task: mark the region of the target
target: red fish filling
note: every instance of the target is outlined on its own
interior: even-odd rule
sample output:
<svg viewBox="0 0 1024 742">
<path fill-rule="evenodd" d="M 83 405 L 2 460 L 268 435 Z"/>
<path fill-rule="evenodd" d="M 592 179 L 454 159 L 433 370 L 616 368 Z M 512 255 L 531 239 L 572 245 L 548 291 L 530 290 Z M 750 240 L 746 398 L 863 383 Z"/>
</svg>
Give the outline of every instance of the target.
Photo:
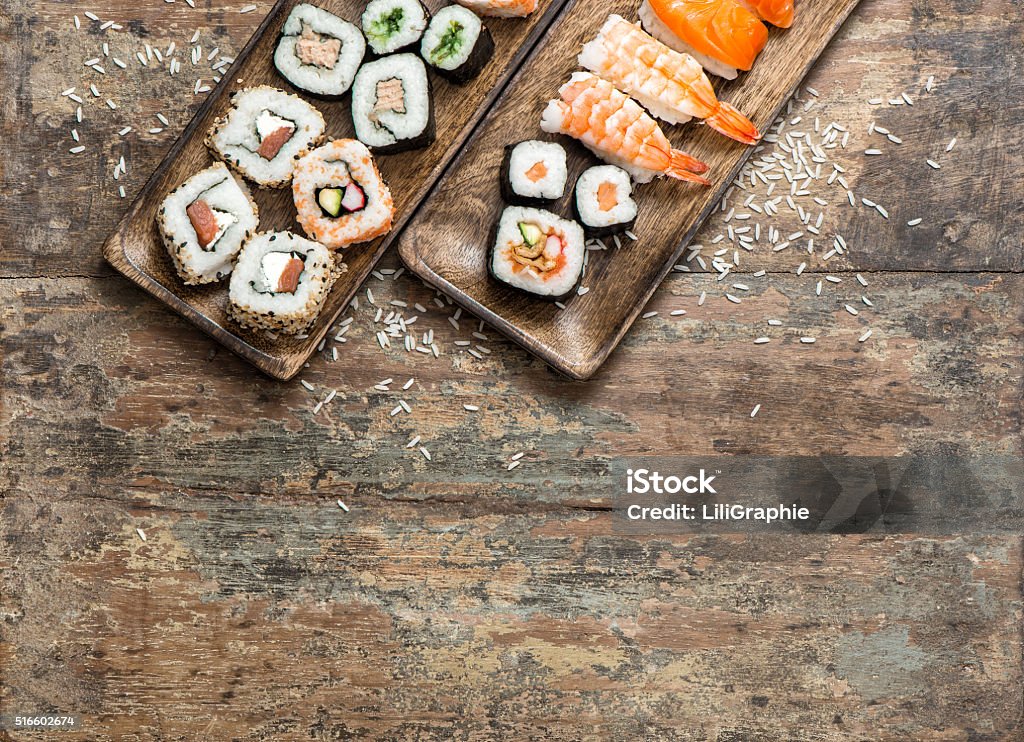
<svg viewBox="0 0 1024 742">
<path fill-rule="evenodd" d="M 207 203 L 201 199 L 195 201 L 186 208 L 186 213 L 196 233 L 200 247 L 206 248 L 213 242 L 220 230 L 215 213 Z"/>
</svg>

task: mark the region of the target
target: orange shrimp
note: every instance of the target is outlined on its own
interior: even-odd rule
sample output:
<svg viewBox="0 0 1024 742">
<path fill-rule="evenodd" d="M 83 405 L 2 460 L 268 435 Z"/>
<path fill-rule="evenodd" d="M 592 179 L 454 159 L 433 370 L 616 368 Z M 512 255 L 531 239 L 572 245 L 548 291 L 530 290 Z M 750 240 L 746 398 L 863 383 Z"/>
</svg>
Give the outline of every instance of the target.
<svg viewBox="0 0 1024 742">
<path fill-rule="evenodd" d="M 483 16 L 506 17 L 526 17 L 535 11 L 539 0 L 455 0 L 459 4 L 472 10 L 479 15 Z"/>
<path fill-rule="evenodd" d="M 733 80 L 739 70 L 749 70 L 767 41 L 767 28 L 755 15 L 734 0 L 643 0 L 639 13 L 644 28 L 653 36 L 677 51 L 692 54 L 708 72 Z"/>
<path fill-rule="evenodd" d="M 675 150 L 656 122 L 633 100 L 606 81 L 586 72 L 577 72 L 558 90 L 562 100 L 550 100 L 542 116 L 541 128 L 547 133 L 563 133 L 578 139 L 602 159 L 626 170 L 639 182 L 648 182 L 659 174 L 710 186 L 709 181 L 698 174 L 708 171 L 708 166 L 679 149 Z"/>
<path fill-rule="evenodd" d="M 668 123 L 684 123 L 695 117 L 705 119 L 708 125 L 725 135 L 743 143 L 754 144 L 761 134 L 751 121 L 729 104 L 720 102 L 702 68 L 691 56 L 674 51 L 622 17 L 613 14 L 608 17 L 597 37 L 586 44 L 579 56 L 579 63 L 633 97 L 653 115 Z"/>
<path fill-rule="evenodd" d="M 742 5 L 765 21 L 779 28 L 788 28 L 792 26 L 795 12 L 793 0 L 738 0 Z"/>
</svg>

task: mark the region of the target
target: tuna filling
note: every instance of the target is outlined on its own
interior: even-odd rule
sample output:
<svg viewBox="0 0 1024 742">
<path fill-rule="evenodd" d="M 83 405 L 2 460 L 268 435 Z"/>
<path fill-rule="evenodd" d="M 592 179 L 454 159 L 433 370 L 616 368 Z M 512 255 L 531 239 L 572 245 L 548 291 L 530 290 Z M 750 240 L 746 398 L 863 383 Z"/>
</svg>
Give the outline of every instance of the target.
<svg viewBox="0 0 1024 742">
<path fill-rule="evenodd" d="M 301 35 L 295 46 L 297 56 L 302 64 L 328 69 L 333 69 L 337 63 L 340 55 L 341 43 L 340 39 L 316 33 L 310 26 L 304 25 Z"/>
</svg>

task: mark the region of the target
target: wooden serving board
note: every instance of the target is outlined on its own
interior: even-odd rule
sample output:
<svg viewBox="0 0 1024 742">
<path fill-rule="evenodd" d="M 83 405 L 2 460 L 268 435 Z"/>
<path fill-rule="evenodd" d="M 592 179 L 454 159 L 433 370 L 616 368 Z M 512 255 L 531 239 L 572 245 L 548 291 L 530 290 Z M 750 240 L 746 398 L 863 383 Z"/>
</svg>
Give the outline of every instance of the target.
<svg viewBox="0 0 1024 742">
<path fill-rule="evenodd" d="M 504 206 L 499 189 L 499 168 L 505 144 L 533 138 L 561 141 L 569 154 L 569 179 L 564 197 L 551 210 L 572 219 L 571 199 L 576 176 L 599 161 L 573 139 L 543 134 L 540 128 L 540 113 L 577 66 L 576 60 L 583 43 L 594 37 L 610 12 L 636 22 L 639 0 L 571 0 L 473 136 L 470 144 L 449 167 L 400 238 L 398 251 L 409 269 L 558 370 L 578 380 L 590 377 L 612 352 L 754 149 L 726 138 L 704 125 L 661 126 L 673 143 L 708 164 L 713 187 L 702 187 L 666 178 L 633 190 L 639 209 L 635 244 L 624 238 L 622 249 L 591 252 L 582 284 L 591 291 L 568 299 L 564 310 L 499 284 L 487 275 L 489 227 L 496 222 Z M 769 41 L 752 70 L 732 82 L 711 78 L 721 99 L 733 103 L 763 130 L 770 125 L 859 0 L 799 0 L 795 26 L 788 30 L 771 29 Z"/>
<path fill-rule="evenodd" d="M 301 95 L 325 114 L 328 138 L 353 137 L 349 95 L 339 102 L 323 102 L 295 90 L 274 70 L 272 58 L 283 22 L 299 0 L 279 0 L 155 171 L 103 247 L 104 256 L 116 269 L 230 349 L 273 377 L 287 380 L 298 372 L 447 164 L 468 136 L 565 0 L 541 0 L 540 9 L 527 19 L 484 19 L 495 41 L 494 57 L 477 78 L 462 87 L 450 84 L 431 71 L 437 135 L 434 143 L 427 148 L 378 158 L 379 167 L 392 192 L 396 208 L 395 227 L 388 236 L 343 250 L 348 271 L 337 281 L 317 322 L 303 339 L 282 335 L 273 340 L 267 333 L 244 331 L 227 318 L 227 281 L 193 288 L 181 282 L 164 248 L 154 222 L 160 203 L 170 190 L 213 162 L 202 141 L 215 118 L 228 109 L 231 92 L 264 83 Z M 296 221 L 291 189 L 260 189 L 250 184 L 260 209 L 260 231 L 286 229 L 303 234 Z M 364 0 L 313 0 L 315 4 L 357 25 L 365 4 Z M 432 12 L 449 3 L 440 0 L 424 0 Z"/>
</svg>

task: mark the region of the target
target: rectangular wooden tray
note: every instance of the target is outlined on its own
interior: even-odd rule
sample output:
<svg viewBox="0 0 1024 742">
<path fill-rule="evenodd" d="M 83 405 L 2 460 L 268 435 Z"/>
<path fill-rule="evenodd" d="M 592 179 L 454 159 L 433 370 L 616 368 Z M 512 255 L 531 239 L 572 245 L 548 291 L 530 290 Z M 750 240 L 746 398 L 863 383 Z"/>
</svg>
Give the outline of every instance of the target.
<svg viewBox="0 0 1024 742">
<path fill-rule="evenodd" d="M 611 12 L 635 22 L 639 0 L 570 0 L 473 136 L 468 147 L 454 160 L 399 239 L 399 253 L 409 269 L 564 374 L 580 380 L 590 377 L 613 351 L 754 149 L 729 140 L 704 125 L 661 126 L 673 143 L 710 165 L 710 189 L 668 179 L 637 187 L 634 196 L 639 206 L 635 244 L 624 238 L 622 249 L 591 252 L 583 283 L 591 291 L 567 300 L 564 310 L 501 285 L 486 275 L 489 232 L 504 206 L 499 190 L 499 167 L 505 145 L 528 138 L 556 139 L 542 133 L 539 123 L 544 106 L 577 67 L 576 59 L 583 43 L 593 37 Z M 769 42 L 751 71 L 728 83 L 712 77 L 720 98 L 733 103 L 763 130 L 772 122 L 859 0 L 800 0 L 795 25 L 789 30 L 771 29 Z M 574 140 L 558 136 L 569 152 L 569 184 L 565 197 L 551 210 L 571 217 L 572 185 L 578 175 L 598 160 Z"/>
<path fill-rule="evenodd" d="M 264 333 L 242 331 L 226 317 L 227 282 L 197 287 L 185 286 L 176 273 L 155 228 L 155 213 L 167 192 L 213 161 L 202 142 L 213 120 L 227 109 L 231 93 L 244 87 L 266 84 L 297 93 L 274 69 L 272 59 L 282 23 L 299 0 L 279 0 L 155 171 L 102 248 L 105 258 L 119 271 L 234 352 L 275 378 L 288 379 L 298 372 L 447 164 L 468 136 L 565 0 L 541 0 L 541 8 L 527 19 L 485 19 L 495 41 L 494 58 L 477 78 L 464 86 L 452 85 L 432 73 L 437 139 L 428 148 L 378 158 L 379 167 L 394 196 L 396 208 L 395 227 L 389 235 L 343 251 L 348 270 L 336 283 L 319 318 L 303 340 L 284 335 L 275 340 Z M 295 220 L 290 188 L 278 190 L 252 188 L 260 209 L 260 230 L 287 229 L 303 234 Z M 304 96 L 324 113 L 329 138 L 353 136 L 348 95 L 340 102 L 324 102 Z M 316 4 L 357 25 L 366 0 L 314 0 Z M 442 0 L 424 0 L 432 11 L 448 4 Z"/>
</svg>

